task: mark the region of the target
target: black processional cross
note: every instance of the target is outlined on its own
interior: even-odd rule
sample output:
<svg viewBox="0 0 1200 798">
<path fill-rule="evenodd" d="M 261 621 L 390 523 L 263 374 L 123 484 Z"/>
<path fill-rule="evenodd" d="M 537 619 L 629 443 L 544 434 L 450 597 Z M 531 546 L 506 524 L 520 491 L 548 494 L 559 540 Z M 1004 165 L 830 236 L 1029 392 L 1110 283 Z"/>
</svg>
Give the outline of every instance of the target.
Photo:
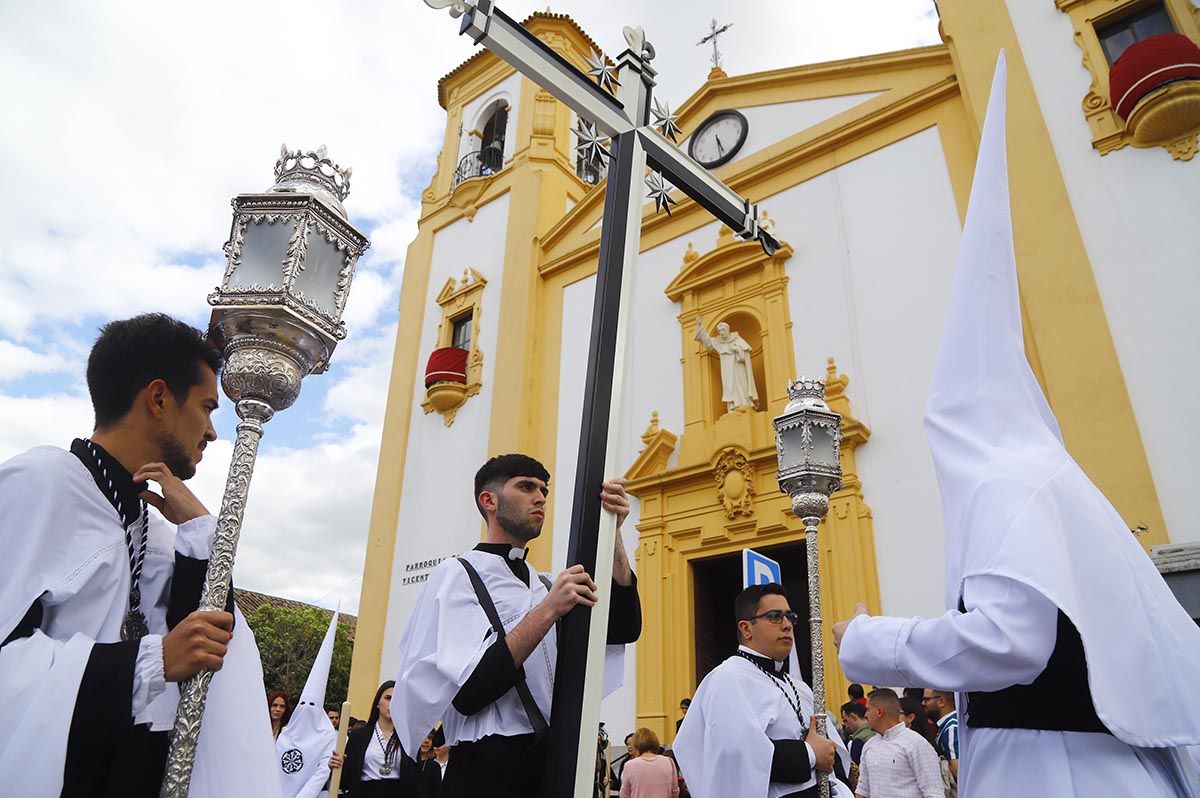
<svg viewBox="0 0 1200 798">
<path fill-rule="evenodd" d="M 652 101 L 655 71 L 650 64 L 656 53 L 640 27 L 623 29 L 628 47 L 611 67 L 600 54 L 592 53 L 587 73 L 580 71 L 488 0 L 424 0 L 432 8 L 444 8 L 461 20 L 460 33 L 483 45 L 577 113 L 578 149 L 585 159 L 609 161 L 587 369 L 579 453 L 574 489 L 567 564 L 582 564 L 598 585 L 607 586 L 611 580 L 616 517 L 601 510 L 600 484 L 618 469 L 618 441 L 608 433 L 620 417 L 618 405 L 624 376 L 630 281 L 625 279 L 635 264 L 640 246 L 642 208 L 647 196 L 669 214 L 674 201 L 664 177 L 745 240 L 758 240 L 769 256 L 778 249 L 778 242 L 759 225 L 759 211 L 675 146 L 680 130 L 669 108 Z M 594 775 L 608 607 L 604 599 L 594 609 L 578 607 L 560 622 L 545 795 L 555 798 L 590 796 Z"/>
</svg>

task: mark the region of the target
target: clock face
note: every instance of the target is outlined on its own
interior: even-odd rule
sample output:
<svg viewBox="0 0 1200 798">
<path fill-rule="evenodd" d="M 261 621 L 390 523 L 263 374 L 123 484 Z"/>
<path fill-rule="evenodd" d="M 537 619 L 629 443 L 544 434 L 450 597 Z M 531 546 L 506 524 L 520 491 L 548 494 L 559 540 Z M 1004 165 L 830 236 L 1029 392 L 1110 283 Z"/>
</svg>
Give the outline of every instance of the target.
<svg viewBox="0 0 1200 798">
<path fill-rule="evenodd" d="M 748 131 L 747 119 L 737 111 L 730 110 L 717 112 L 704 121 L 689 141 L 689 155 L 703 166 L 710 168 L 722 165 L 734 157 L 744 144 Z"/>
</svg>

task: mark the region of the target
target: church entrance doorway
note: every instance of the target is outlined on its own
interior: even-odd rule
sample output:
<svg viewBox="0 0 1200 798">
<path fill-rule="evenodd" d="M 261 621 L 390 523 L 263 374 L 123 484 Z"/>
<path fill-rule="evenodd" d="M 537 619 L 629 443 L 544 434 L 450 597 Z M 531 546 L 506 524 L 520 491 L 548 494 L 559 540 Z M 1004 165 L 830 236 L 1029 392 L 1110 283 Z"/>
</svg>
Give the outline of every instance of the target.
<svg viewBox="0 0 1200 798">
<path fill-rule="evenodd" d="M 742 565 L 740 552 L 692 561 L 693 590 L 695 629 L 696 680 L 697 684 L 714 668 L 736 650 L 737 638 L 733 609 L 734 600 L 742 588 Z M 807 566 L 805 546 L 803 539 L 794 543 L 755 549 L 780 563 L 791 608 L 806 620 L 808 616 Z M 800 667 L 805 681 L 811 683 L 811 648 L 807 620 L 794 633 Z"/>
</svg>

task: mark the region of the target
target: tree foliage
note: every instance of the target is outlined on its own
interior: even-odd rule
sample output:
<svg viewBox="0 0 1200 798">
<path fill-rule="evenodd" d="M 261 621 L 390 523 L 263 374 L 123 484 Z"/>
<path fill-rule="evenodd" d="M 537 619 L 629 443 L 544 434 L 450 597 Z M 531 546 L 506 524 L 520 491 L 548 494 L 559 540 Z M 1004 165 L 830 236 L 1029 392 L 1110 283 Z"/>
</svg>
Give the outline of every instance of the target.
<svg viewBox="0 0 1200 798">
<path fill-rule="evenodd" d="M 266 691 L 278 689 L 285 691 L 293 704 L 299 697 L 329 624 L 330 614 L 315 607 L 287 607 L 263 605 L 246 619 L 256 638 L 262 661 Z M 339 620 L 325 699 L 326 705 L 339 705 L 346 700 L 353 644 L 349 622 Z"/>
</svg>

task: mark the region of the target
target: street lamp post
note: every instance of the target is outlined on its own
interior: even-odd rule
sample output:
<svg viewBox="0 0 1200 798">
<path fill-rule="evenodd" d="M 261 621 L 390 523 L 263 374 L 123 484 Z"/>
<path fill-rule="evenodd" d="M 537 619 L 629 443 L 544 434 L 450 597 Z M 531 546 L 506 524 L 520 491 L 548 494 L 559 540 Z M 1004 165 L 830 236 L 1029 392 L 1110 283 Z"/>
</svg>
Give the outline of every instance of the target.
<svg viewBox="0 0 1200 798">
<path fill-rule="evenodd" d="M 803 378 L 790 382 L 788 388 L 789 401 L 782 414 L 773 420 L 776 433 L 778 468 L 777 477 L 781 491 L 790 495 L 793 510 L 805 525 L 814 711 L 818 733 L 824 736 L 826 732 L 826 716 L 819 564 L 819 552 L 817 542 L 818 525 L 828 511 L 830 495 L 841 487 L 840 444 L 840 415 L 830 410 L 825 401 L 825 384 L 823 380 Z M 818 785 L 820 798 L 830 798 L 828 774 L 818 773 Z"/>
<path fill-rule="evenodd" d="M 303 376 L 326 372 L 333 349 L 347 333 L 341 319 L 357 261 L 370 242 L 349 222 L 342 202 L 348 195 L 351 169 L 342 169 L 327 157 L 324 146 L 314 152 L 290 151 L 285 145 L 275 166 L 276 183 L 267 192 L 238 195 L 232 202 L 234 212 L 230 238 L 224 247 L 228 263 L 220 286 L 207 298 L 213 309 L 208 336 L 226 357 L 221 376 L 222 389 L 234 404 L 240 421 L 199 608 L 208 611 L 225 609 L 246 500 L 264 425 L 278 411 L 288 408 L 298 396 Z M 207 693 L 213 672 L 205 670 L 181 684 L 179 705 L 161 795 L 165 798 L 187 798 Z"/>
</svg>

